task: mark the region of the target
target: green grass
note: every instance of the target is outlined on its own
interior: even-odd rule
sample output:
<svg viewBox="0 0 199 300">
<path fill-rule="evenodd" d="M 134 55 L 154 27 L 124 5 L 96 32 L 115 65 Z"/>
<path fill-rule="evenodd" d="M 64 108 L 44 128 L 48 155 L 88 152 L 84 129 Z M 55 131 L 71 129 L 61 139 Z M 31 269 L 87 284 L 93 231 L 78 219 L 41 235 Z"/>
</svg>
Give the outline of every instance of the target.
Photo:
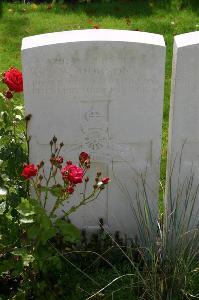
<svg viewBox="0 0 199 300">
<path fill-rule="evenodd" d="M 164 186 L 165 178 L 167 143 L 168 124 L 169 112 L 169 104 L 171 75 L 172 57 L 173 37 L 178 34 L 199 30 L 199 9 L 198 0 L 192 1 L 181 0 L 165 1 L 157 0 L 143 1 L 139 0 L 135 1 L 121 0 L 119 1 L 105 2 L 99 3 L 81 3 L 64 7 L 60 4 L 55 6 L 51 9 L 47 9 L 47 4 L 38 5 L 36 9 L 31 5 L 26 5 L 18 3 L 11 4 L 3 3 L 3 13 L 0 19 L 0 70 L 5 70 L 12 65 L 21 68 L 21 54 L 20 50 L 22 38 L 27 36 L 51 32 L 70 30 L 93 28 L 93 24 L 97 24 L 101 28 L 137 30 L 156 33 L 164 35 L 167 47 L 167 56 L 165 80 L 165 94 L 164 105 L 163 128 L 162 154 L 161 175 L 161 179 Z M 92 24 L 88 23 L 92 18 Z M 186 5 L 187 1 L 191 4 Z"/>
</svg>

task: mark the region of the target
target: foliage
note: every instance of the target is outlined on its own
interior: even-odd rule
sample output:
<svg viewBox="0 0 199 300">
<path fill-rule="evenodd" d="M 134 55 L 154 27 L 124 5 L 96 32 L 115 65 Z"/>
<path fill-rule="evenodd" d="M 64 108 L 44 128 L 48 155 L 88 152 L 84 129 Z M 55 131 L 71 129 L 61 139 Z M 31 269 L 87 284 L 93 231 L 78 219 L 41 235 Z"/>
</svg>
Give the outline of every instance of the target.
<svg viewBox="0 0 199 300">
<path fill-rule="evenodd" d="M 23 107 L 15 104 L 15 98 L 21 90 L 22 82 L 18 87 L 19 82 L 18 77 L 21 76 L 20 71 L 13 68 L 2 74 L 2 82 L 7 85 L 8 89 L 4 89 L 0 95 L 0 138 L 1 142 L 0 151 L 0 188 L 1 193 L 0 200 L 0 255 L 1 259 L 0 272 L 1 279 L 5 282 L 15 283 L 11 290 L 0 296 L 12 299 L 25 299 L 37 291 L 37 296 L 41 295 L 46 286 L 42 280 L 39 287 L 36 282 L 39 277 L 44 277 L 49 273 L 49 268 L 62 269 L 62 262 L 54 244 L 61 239 L 63 243 L 71 245 L 80 240 L 80 231 L 67 218 L 81 206 L 95 200 L 108 182 L 109 178 L 101 178 L 101 173 L 97 172 L 91 192 L 88 186 L 89 178 L 86 174 L 90 167 L 90 158 L 87 153 L 82 152 L 79 157 L 79 166 L 73 165 L 71 161 L 67 161 L 66 165 L 62 166 L 64 159 L 60 154 L 63 143 L 58 144 L 55 136 L 49 143 L 50 150 L 50 157 L 47 167 L 42 160 L 37 166 L 32 163 L 23 164 L 28 160 L 28 152 L 30 139 L 27 135 L 27 124 L 31 116 L 24 117 Z M 65 201 L 73 203 L 72 196 L 76 191 L 76 184 L 83 184 L 83 191 L 80 195 L 80 199 L 79 203 L 70 206 L 66 211 L 63 206 Z M 55 203 L 50 211 L 46 211 L 46 205 L 50 198 L 51 194 L 51 201 Z M 56 212 L 62 206 L 63 213 L 61 218 L 57 218 Z M 56 178 L 61 175 L 62 180 Z M 5 73 L 7 77 L 5 81 Z"/>
<path fill-rule="evenodd" d="M 194 184 L 194 175 L 187 176 L 180 184 L 180 179 L 182 180 L 181 173 L 178 174 L 179 178 L 175 193 L 171 192 L 173 188 L 173 173 L 168 175 L 169 187 L 166 195 L 167 199 L 167 208 L 159 221 L 154 229 L 154 219 L 151 217 L 152 213 L 146 191 L 145 181 L 143 180 L 143 185 L 138 187 L 137 199 L 138 211 L 134 205 L 133 209 L 137 222 L 139 234 L 138 243 L 134 247 L 130 246 L 128 251 L 124 251 L 123 247 L 110 236 L 110 238 L 115 245 L 129 264 L 129 272 L 116 277 L 97 292 L 86 298 L 87 300 L 94 299 L 99 293 L 103 293 L 118 280 L 123 288 L 127 285 L 130 291 L 132 287 L 132 296 L 136 295 L 136 299 L 163 300 L 170 300 L 199 299 L 198 289 L 199 279 L 199 211 L 194 211 L 198 196 L 199 185 Z M 130 277 L 129 281 L 124 283 L 120 280 L 126 277 Z M 181 201 L 185 201 L 183 206 Z"/>
</svg>

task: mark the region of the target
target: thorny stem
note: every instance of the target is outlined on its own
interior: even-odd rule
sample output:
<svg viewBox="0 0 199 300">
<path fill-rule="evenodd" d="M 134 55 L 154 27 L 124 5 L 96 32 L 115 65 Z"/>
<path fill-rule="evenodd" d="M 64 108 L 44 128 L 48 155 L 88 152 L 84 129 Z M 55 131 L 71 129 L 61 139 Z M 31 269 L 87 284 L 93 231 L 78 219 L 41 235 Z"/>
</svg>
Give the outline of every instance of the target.
<svg viewBox="0 0 199 300">
<path fill-rule="evenodd" d="M 30 136 L 28 136 L 28 124 L 31 117 L 32 116 L 27 116 L 29 117 L 25 118 L 25 139 L 27 144 L 28 158 L 28 163 L 29 165 L 29 161 L 30 147 Z"/>
<path fill-rule="evenodd" d="M 87 181 L 86 183 L 85 181 L 84 186 L 83 199 L 85 200 L 86 193 L 87 185 Z"/>
<path fill-rule="evenodd" d="M 64 199 L 63 199 L 59 197 L 58 197 L 51 211 L 49 216 L 51 217 L 55 211 L 59 206 L 60 203 L 61 205 L 61 201 L 62 202 L 68 198 Z"/>
<path fill-rule="evenodd" d="M 97 198 L 101 191 L 100 189 L 95 198 L 91 198 L 95 195 L 95 189 L 86 199 L 84 194 L 83 198 L 78 205 L 74 206 L 73 206 L 66 212 L 64 212 L 64 216 L 67 217 L 73 212 L 77 210 L 80 206 L 85 205 L 88 203 L 92 202 L 93 201 Z M 90 201 L 87 201 L 88 200 Z"/>
<path fill-rule="evenodd" d="M 49 175 L 48 180 L 45 176 L 46 184 L 45 196 L 44 201 L 44 209 L 46 206 L 46 204 L 48 196 L 48 188 L 51 177 L 52 179 L 52 174 L 53 166 L 51 166 Z"/>
<path fill-rule="evenodd" d="M 37 199 L 41 204 L 40 193 L 39 195 L 38 190 L 35 183 L 33 179 L 31 179 L 35 192 L 36 192 Z"/>
</svg>

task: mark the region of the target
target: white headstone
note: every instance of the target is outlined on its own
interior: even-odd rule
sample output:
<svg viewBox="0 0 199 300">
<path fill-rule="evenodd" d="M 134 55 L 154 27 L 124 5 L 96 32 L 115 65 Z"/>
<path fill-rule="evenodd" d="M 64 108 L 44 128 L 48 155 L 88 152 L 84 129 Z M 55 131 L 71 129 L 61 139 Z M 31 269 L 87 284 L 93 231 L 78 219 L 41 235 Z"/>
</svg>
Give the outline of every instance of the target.
<svg viewBox="0 0 199 300">
<path fill-rule="evenodd" d="M 189 228 L 198 222 L 199 197 L 196 195 L 199 181 L 199 32 L 193 32 L 176 36 L 174 42 L 172 88 L 170 110 L 170 122 L 169 135 L 168 158 L 167 181 L 167 191 L 166 204 L 172 216 L 178 215 L 179 222 L 187 220 L 186 226 Z M 193 217 L 189 220 L 190 213 Z"/>
<path fill-rule="evenodd" d="M 155 221 L 157 217 L 157 203 L 159 184 L 159 172 L 163 100 L 165 53 L 165 44 L 162 36 L 149 33 L 118 30 L 103 30 L 84 30 L 53 33 L 23 38 L 22 49 L 25 107 L 27 114 L 33 114 L 29 125 L 28 132 L 31 136 L 30 149 L 30 161 L 36 163 L 47 156 L 49 149 L 49 141 L 55 134 L 59 141 L 64 141 L 64 155 L 66 159 L 77 159 L 80 152 L 85 151 L 90 154 L 94 162 L 94 169 L 102 171 L 103 175 L 111 177 L 111 182 L 108 187 L 94 203 L 82 208 L 71 216 L 72 221 L 81 228 L 95 229 L 98 223 L 99 217 L 103 219 L 105 225 L 113 232 L 117 230 L 132 237 L 136 232 L 135 218 L 132 213 L 132 206 L 136 206 L 136 182 L 140 180 L 140 174 L 144 172 L 150 206 Z"/>
</svg>

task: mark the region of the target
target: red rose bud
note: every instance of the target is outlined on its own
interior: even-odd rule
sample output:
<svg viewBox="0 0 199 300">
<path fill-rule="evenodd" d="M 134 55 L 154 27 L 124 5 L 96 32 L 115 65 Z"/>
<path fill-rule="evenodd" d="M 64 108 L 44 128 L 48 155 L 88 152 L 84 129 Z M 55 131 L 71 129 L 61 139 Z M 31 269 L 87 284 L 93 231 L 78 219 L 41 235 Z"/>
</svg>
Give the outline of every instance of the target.
<svg viewBox="0 0 199 300">
<path fill-rule="evenodd" d="M 22 92 L 23 90 L 23 82 L 22 73 L 18 70 L 15 68 L 13 67 L 4 73 L 3 81 L 8 87 L 10 91 L 18 92 Z"/>
<path fill-rule="evenodd" d="M 25 119 L 26 122 L 30 121 L 30 120 L 32 116 L 33 115 L 29 114 L 27 115 L 26 115 L 24 119 Z"/>
<path fill-rule="evenodd" d="M 101 179 L 102 183 L 104 184 L 108 184 L 109 180 L 110 181 L 109 177 L 105 177 Z"/>
<path fill-rule="evenodd" d="M 62 156 L 58 156 L 56 159 L 56 161 L 58 164 L 62 164 L 63 162 L 63 157 Z"/>
<path fill-rule="evenodd" d="M 30 164 L 28 165 L 24 165 L 22 174 L 20 175 L 26 179 L 29 179 L 37 175 L 38 171 L 38 169 L 34 164 Z"/>
<path fill-rule="evenodd" d="M 85 179 L 86 184 L 89 180 L 89 177 L 87 176 Z"/>
<path fill-rule="evenodd" d="M 85 152 L 81 152 L 79 156 L 79 160 L 81 164 L 85 164 L 86 162 L 86 164 L 90 163 L 90 158 L 89 154 Z"/>
<path fill-rule="evenodd" d="M 39 177 L 40 182 L 41 180 L 42 182 L 43 177 L 41 174 Z"/>
<path fill-rule="evenodd" d="M 44 161 L 41 161 L 37 166 L 38 170 L 39 169 L 44 166 Z"/>
<path fill-rule="evenodd" d="M 13 98 L 13 93 L 9 90 L 3 93 L 6 98 L 9 99 Z"/>
<path fill-rule="evenodd" d="M 66 189 L 67 193 L 72 194 L 73 194 L 74 190 L 75 189 L 71 186 L 70 186 Z"/>
<path fill-rule="evenodd" d="M 72 165 L 72 161 L 70 160 L 68 160 L 67 163 L 67 165 Z"/>
<path fill-rule="evenodd" d="M 54 135 L 52 139 L 53 143 L 56 143 L 57 141 L 57 137 Z"/>
<path fill-rule="evenodd" d="M 86 161 L 85 163 L 85 167 L 89 169 L 90 167 L 90 161 Z"/>
</svg>

